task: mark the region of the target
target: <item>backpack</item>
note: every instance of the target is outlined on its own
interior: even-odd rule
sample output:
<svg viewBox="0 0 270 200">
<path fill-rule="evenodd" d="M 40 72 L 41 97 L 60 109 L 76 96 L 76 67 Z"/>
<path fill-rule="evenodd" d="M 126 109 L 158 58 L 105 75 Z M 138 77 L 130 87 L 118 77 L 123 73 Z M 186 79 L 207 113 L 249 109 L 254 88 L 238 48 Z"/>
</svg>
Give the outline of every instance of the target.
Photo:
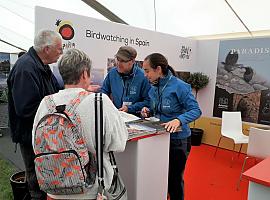
<svg viewBox="0 0 270 200">
<path fill-rule="evenodd" d="M 85 188 L 93 185 L 96 177 L 96 156 L 89 152 L 86 146 L 86 142 L 81 133 L 82 131 L 80 117 L 76 112 L 76 108 L 80 103 L 89 93 L 85 91 L 79 93 L 77 97 L 69 102 L 67 105 L 55 105 L 52 95 L 44 97 L 49 113 L 41 118 L 36 127 L 33 144 L 35 156 L 34 163 L 35 161 L 35 169 L 40 189 L 50 194 L 74 194 L 83 193 Z"/>
</svg>

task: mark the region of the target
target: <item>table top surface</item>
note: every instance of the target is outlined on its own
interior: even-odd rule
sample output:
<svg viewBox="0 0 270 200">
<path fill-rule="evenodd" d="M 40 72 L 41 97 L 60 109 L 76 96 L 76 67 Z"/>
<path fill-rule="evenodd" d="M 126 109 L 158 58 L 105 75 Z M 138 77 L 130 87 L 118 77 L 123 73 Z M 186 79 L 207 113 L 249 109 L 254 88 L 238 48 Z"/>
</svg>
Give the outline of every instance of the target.
<svg viewBox="0 0 270 200">
<path fill-rule="evenodd" d="M 270 187 L 270 157 L 268 157 L 256 165 L 249 169 L 245 172 L 244 171 L 243 176 L 249 180 L 250 181 Z"/>
<path fill-rule="evenodd" d="M 142 119 L 138 119 L 138 120 L 131 121 L 126 123 L 129 135 L 128 137 L 128 141 L 135 141 L 146 138 L 151 137 L 162 134 L 168 133 L 170 133 L 166 131 L 164 125 L 160 125 L 164 123 L 163 122 L 157 121 L 151 121 Z M 181 131 L 181 127 L 180 127 L 175 131 Z"/>
</svg>

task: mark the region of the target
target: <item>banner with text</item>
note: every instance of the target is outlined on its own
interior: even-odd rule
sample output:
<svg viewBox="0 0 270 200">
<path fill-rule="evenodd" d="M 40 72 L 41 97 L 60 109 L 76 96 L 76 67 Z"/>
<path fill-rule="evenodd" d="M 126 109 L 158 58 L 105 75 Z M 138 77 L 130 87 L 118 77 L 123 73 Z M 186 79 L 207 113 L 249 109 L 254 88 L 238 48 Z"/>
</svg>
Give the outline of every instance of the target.
<svg viewBox="0 0 270 200">
<path fill-rule="evenodd" d="M 156 32 L 133 27 L 126 25 L 110 22 L 64 12 L 40 7 L 36 7 L 35 14 L 35 32 L 41 29 L 49 29 L 58 31 L 62 35 L 63 41 L 63 49 L 77 48 L 87 53 L 93 62 L 92 79 L 92 83 L 100 85 L 108 70 L 115 65 L 114 57 L 120 46 L 128 45 L 134 47 L 138 53 L 137 60 L 140 65 L 144 58 L 151 53 L 158 52 L 164 54 L 167 58 L 171 66 L 177 71 L 190 71 L 190 67 L 194 67 L 196 59 L 196 41 L 184 38 Z M 54 65 L 54 70 L 56 70 L 56 65 Z"/>
</svg>

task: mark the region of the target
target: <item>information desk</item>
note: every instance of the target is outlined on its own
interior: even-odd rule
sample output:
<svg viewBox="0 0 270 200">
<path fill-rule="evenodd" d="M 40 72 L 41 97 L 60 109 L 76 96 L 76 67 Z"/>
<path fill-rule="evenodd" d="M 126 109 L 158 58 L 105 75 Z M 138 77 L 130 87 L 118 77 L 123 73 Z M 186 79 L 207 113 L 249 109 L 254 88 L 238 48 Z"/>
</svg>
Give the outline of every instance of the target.
<svg viewBox="0 0 270 200">
<path fill-rule="evenodd" d="M 267 158 L 256 165 L 245 172 L 244 171 L 243 176 L 249 180 L 248 200 L 269 200 L 270 198 L 270 157 Z"/>
<path fill-rule="evenodd" d="M 156 134 L 146 134 L 136 137 L 132 133 L 132 138 L 127 143 L 125 151 L 121 153 L 117 154 L 115 153 L 117 164 L 119 168 L 120 174 L 123 179 L 125 185 L 127 189 L 128 195 L 128 200 L 163 200 L 167 199 L 168 168 L 169 158 L 169 152 L 170 134 L 166 132 L 162 132 L 162 134 Z"/>
</svg>

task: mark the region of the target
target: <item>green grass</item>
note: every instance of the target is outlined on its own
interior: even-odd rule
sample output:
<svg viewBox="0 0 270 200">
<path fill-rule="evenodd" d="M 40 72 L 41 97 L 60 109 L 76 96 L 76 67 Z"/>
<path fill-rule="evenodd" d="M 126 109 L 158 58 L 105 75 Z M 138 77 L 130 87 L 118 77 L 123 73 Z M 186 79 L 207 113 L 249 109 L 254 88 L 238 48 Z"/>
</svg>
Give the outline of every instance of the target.
<svg viewBox="0 0 270 200">
<path fill-rule="evenodd" d="M 10 180 L 9 182 L 10 176 L 17 170 L 11 164 L 4 160 L 0 157 L 0 200 L 11 200 L 13 199 L 12 188 L 11 190 Z"/>
</svg>

